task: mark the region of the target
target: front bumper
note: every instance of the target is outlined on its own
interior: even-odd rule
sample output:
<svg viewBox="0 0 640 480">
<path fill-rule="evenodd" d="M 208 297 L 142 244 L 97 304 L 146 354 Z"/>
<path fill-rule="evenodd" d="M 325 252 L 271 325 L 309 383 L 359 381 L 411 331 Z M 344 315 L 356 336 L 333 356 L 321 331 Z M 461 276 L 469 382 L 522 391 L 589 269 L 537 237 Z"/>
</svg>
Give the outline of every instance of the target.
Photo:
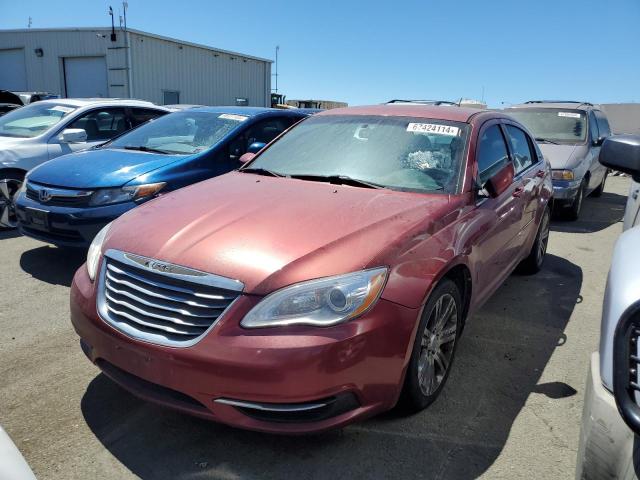
<svg viewBox="0 0 640 480">
<path fill-rule="evenodd" d="M 240 320 L 260 299 L 244 294 L 228 310 L 209 333 L 194 345 L 187 347 L 166 347 L 135 340 L 117 331 L 97 315 L 94 285 L 90 281 L 83 265 L 75 275 L 71 293 L 71 320 L 87 355 L 105 374 L 139 397 L 187 413 L 241 428 L 276 433 L 312 433 L 338 427 L 392 408 L 399 397 L 414 335 L 419 311 L 381 299 L 369 313 L 355 320 L 329 328 L 295 327 L 245 330 L 239 326 Z M 287 415 L 273 414 L 274 410 L 284 410 Z M 323 403 L 322 409 L 306 408 Z"/>
<path fill-rule="evenodd" d="M 589 373 L 587 380 L 576 470 L 576 479 L 630 479 L 628 473 L 635 471 L 633 465 L 633 456 L 635 436 L 623 420 L 618 411 L 613 394 L 602 385 L 599 367 L 599 352 L 594 352 L 591 357 Z"/>
<path fill-rule="evenodd" d="M 128 202 L 106 206 L 78 208 L 55 206 L 49 206 L 31 200 L 23 194 L 16 200 L 16 213 L 18 221 L 18 227 L 21 234 L 49 243 L 61 246 L 84 248 L 88 247 L 97 233 L 107 224 L 138 205 L 134 202 Z M 37 225 L 31 222 L 27 213 L 28 207 L 47 212 L 48 221 L 47 225 Z"/>
<path fill-rule="evenodd" d="M 580 180 L 569 181 L 559 180 L 553 180 L 554 200 L 569 203 L 573 202 L 577 194 L 581 184 Z"/>
</svg>

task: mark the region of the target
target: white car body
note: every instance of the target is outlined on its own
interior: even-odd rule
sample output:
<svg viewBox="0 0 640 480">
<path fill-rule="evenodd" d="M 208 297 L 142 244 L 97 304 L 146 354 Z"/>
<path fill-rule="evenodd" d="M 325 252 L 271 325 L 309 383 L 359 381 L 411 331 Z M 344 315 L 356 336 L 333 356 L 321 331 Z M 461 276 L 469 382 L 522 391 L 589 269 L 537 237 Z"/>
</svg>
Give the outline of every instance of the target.
<svg viewBox="0 0 640 480">
<path fill-rule="evenodd" d="M 51 104 L 65 106 L 76 109 L 66 116 L 59 122 L 39 135 L 31 138 L 20 138 L 0 136 L 0 171 L 5 169 L 18 170 L 26 172 L 47 161 L 62 155 L 89 148 L 105 141 L 105 140 L 90 142 L 66 143 L 60 142 L 60 135 L 62 131 L 83 115 L 95 109 L 110 107 L 134 107 L 150 108 L 165 112 L 170 110 L 145 101 L 114 99 L 57 99 L 53 100 L 43 100 L 33 105 L 40 105 Z"/>
<path fill-rule="evenodd" d="M 0 480 L 37 480 L 29 466 L 18 449 L 1 426 L 0 429 Z"/>
<path fill-rule="evenodd" d="M 624 215 L 624 224 L 623 228 L 625 231 L 639 224 L 640 220 L 639 214 L 640 208 L 640 183 L 632 181 L 629 192 Z"/>
</svg>

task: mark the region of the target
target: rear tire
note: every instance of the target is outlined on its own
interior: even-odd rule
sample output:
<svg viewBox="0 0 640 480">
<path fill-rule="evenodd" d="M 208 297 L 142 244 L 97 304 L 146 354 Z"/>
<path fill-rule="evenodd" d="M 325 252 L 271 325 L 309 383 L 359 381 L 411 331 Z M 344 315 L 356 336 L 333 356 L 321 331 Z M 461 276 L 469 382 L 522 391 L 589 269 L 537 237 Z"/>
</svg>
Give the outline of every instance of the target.
<svg viewBox="0 0 640 480">
<path fill-rule="evenodd" d="M 463 321 L 462 317 L 463 307 L 460 292 L 456 284 L 451 279 L 444 279 L 436 287 L 430 296 L 419 323 L 408 367 L 399 405 L 405 412 L 412 413 L 422 410 L 434 402 L 441 392 L 449 375 Z"/>
<path fill-rule="evenodd" d="M 16 227 L 17 221 L 14 205 L 16 194 L 22 185 L 24 178 L 24 174 L 13 171 L 4 172 L 0 172 L 0 230 L 8 229 L 12 229 Z"/>
<path fill-rule="evenodd" d="M 537 234 L 531 250 L 528 256 L 519 264 L 518 269 L 520 273 L 531 275 L 537 273 L 541 270 L 546 254 L 548 243 L 551 213 L 548 206 L 543 213 Z"/>
</svg>

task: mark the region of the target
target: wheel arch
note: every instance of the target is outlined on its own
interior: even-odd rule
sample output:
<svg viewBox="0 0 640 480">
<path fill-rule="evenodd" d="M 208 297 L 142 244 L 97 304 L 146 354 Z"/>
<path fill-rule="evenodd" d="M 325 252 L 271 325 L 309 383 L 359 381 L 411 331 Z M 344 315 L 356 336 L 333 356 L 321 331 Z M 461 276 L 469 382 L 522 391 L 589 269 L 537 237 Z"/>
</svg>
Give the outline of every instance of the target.
<svg viewBox="0 0 640 480">
<path fill-rule="evenodd" d="M 7 167 L 5 168 L 0 168 L 0 176 L 1 178 L 3 174 L 11 173 L 15 174 L 20 175 L 24 178 L 25 175 L 26 177 L 27 172 L 28 171 L 20 168 L 11 167 Z"/>
</svg>

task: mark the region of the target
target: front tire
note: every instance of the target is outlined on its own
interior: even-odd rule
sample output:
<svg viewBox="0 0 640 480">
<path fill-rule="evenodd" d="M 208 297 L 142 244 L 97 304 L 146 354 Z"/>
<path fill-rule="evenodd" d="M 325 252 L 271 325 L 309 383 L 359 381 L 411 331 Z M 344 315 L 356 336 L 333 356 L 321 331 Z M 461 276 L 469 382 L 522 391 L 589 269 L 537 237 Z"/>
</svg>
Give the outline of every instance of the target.
<svg viewBox="0 0 640 480">
<path fill-rule="evenodd" d="M 24 179 L 24 175 L 16 172 L 0 172 L 0 229 L 12 229 L 16 227 L 17 221 L 14 204 L 16 195 L 22 184 Z"/>
<path fill-rule="evenodd" d="M 591 194 L 592 197 L 599 197 L 603 194 L 608 173 L 608 168 L 605 172 L 601 183 Z"/>
<path fill-rule="evenodd" d="M 574 221 L 578 219 L 581 211 L 585 195 L 586 187 L 586 178 L 581 184 L 575 198 L 566 211 L 565 214 L 566 219 Z"/>
<path fill-rule="evenodd" d="M 433 291 L 425 307 L 417 331 L 401 397 L 401 407 L 408 412 L 416 412 L 425 408 L 434 402 L 443 389 L 449 374 L 453 360 L 462 323 L 462 317 L 463 309 L 460 292 L 456 284 L 448 279 L 444 279 Z"/>
</svg>

